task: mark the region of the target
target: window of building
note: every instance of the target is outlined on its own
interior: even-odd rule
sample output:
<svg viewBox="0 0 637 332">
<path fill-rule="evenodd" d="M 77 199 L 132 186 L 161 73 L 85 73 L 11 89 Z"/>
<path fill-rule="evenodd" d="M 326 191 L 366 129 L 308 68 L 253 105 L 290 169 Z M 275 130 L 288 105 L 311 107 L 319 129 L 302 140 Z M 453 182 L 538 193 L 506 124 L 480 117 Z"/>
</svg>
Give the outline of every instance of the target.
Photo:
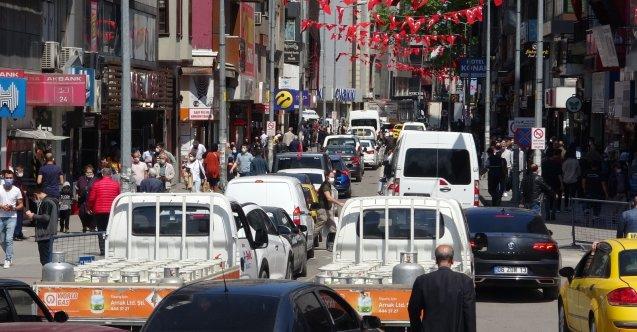
<svg viewBox="0 0 637 332">
<path fill-rule="evenodd" d="M 167 0 L 159 0 L 158 3 L 158 17 L 159 21 L 158 26 L 160 35 L 169 35 L 169 1 Z"/>
</svg>

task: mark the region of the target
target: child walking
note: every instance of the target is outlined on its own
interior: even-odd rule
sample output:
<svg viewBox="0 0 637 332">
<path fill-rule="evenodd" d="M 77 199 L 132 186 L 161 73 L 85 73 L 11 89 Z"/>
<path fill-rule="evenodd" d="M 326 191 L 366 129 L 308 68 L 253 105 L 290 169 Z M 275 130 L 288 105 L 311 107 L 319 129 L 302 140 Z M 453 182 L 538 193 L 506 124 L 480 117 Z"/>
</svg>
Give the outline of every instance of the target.
<svg viewBox="0 0 637 332">
<path fill-rule="evenodd" d="M 59 221 L 60 228 L 59 228 L 61 232 L 68 233 L 69 231 L 69 222 L 71 210 L 72 198 L 72 192 L 71 187 L 69 182 L 65 182 L 60 193 Z"/>
</svg>

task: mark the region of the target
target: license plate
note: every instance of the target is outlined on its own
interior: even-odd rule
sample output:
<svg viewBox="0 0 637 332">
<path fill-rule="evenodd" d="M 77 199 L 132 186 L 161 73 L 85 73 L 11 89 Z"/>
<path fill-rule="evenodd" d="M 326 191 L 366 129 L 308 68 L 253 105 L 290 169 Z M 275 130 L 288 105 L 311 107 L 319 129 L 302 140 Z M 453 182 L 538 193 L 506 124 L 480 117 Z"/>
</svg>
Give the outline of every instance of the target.
<svg viewBox="0 0 637 332">
<path fill-rule="evenodd" d="M 627 233 L 627 234 L 626 238 L 631 239 L 637 239 L 637 233 Z"/>
<path fill-rule="evenodd" d="M 527 267 L 521 267 L 501 266 L 498 266 L 494 267 L 494 273 L 497 274 L 526 274 L 529 272 L 528 271 Z"/>
</svg>

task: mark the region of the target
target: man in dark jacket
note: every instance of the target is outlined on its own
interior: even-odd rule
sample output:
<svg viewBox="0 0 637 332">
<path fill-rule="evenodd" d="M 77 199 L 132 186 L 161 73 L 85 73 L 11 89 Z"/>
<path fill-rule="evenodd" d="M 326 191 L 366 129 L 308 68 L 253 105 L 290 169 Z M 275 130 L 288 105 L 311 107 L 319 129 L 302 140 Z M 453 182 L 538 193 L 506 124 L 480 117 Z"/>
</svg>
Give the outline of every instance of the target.
<svg viewBox="0 0 637 332">
<path fill-rule="evenodd" d="M 632 201 L 632 208 L 629 210 L 623 212 L 621 216 L 620 222 L 618 226 L 617 233 L 617 238 L 637 238 L 637 196 L 635 196 Z"/>
<path fill-rule="evenodd" d="M 521 198 L 520 207 L 530 209 L 540 215 L 542 210 L 543 194 L 552 195 L 553 193 L 550 187 L 538 173 L 538 167 L 535 163 L 529 166 L 529 171 L 523 178 L 520 187 L 520 192 Z"/>
<path fill-rule="evenodd" d="M 165 185 L 161 180 L 157 178 L 157 172 L 155 168 L 150 168 L 148 172 L 149 177 L 141 181 L 140 188 L 140 192 L 147 193 L 161 193 L 165 191 Z"/>
<path fill-rule="evenodd" d="M 438 331 L 443 332 L 476 332 L 476 309 L 475 305 L 476 295 L 473 280 L 463 273 L 452 271 L 451 267 L 453 263 L 454 251 L 450 245 L 440 245 L 435 249 L 435 254 L 438 270 L 418 277 L 414 283 L 408 306 L 411 330 L 415 332 L 424 331 L 433 332 Z"/>
<path fill-rule="evenodd" d="M 267 161 L 263 158 L 263 151 L 259 148 L 254 150 L 254 158 L 252 161 L 250 165 L 250 175 L 263 175 L 268 173 L 268 165 Z"/>
<path fill-rule="evenodd" d="M 501 153 L 498 147 L 498 151 L 490 149 L 488 161 L 488 191 L 492 198 L 492 206 L 500 206 L 504 190 L 504 185 L 506 182 L 506 173 L 507 171 L 506 160 L 502 158 Z"/>
<path fill-rule="evenodd" d="M 28 211 L 25 213 L 26 217 L 34 222 L 35 226 L 35 241 L 37 241 L 41 264 L 44 265 L 51 262 L 51 245 L 52 237 L 57 234 L 58 214 L 58 203 L 55 198 L 49 197 L 39 187 L 33 190 L 33 200 L 36 205 L 36 212 Z"/>
</svg>

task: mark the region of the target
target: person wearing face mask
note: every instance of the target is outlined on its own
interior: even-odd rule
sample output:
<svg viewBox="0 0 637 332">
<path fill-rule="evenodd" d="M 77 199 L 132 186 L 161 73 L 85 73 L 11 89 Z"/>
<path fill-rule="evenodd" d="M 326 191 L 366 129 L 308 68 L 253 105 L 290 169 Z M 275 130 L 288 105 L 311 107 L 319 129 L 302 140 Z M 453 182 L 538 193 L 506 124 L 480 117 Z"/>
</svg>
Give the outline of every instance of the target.
<svg viewBox="0 0 637 332">
<path fill-rule="evenodd" d="M 93 216 L 88 212 L 87 203 L 90 190 L 95 180 L 94 168 L 90 163 L 84 167 L 84 174 L 78 178 L 75 185 L 76 193 L 76 198 L 79 208 L 79 217 L 81 221 L 82 227 L 82 232 L 94 231 L 95 227 Z"/>
<path fill-rule="evenodd" d="M 199 193 L 201 190 L 202 181 L 206 180 L 205 172 L 202 163 L 196 157 L 195 153 L 191 152 L 188 157 L 188 161 L 185 165 L 184 172 L 189 171 L 192 178 L 192 184 L 191 192 Z M 185 173 L 183 177 L 186 177 Z"/>
<path fill-rule="evenodd" d="M 4 179 L 2 183 L 2 189 L 0 189 L 0 241 L 5 254 L 4 269 L 8 268 L 11 266 L 13 259 L 13 242 L 14 232 L 17 220 L 18 211 L 21 211 L 23 207 L 22 193 L 19 188 L 13 185 L 14 173 L 10 170 L 3 170 L 2 173 Z"/>
<path fill-rule="evenodd" d="M 243 144 L 242 148 L 241 153 L 236 157 L 235 162 L 231 170 L 231 172 L 237 169 L 240 176 L 250 176 L 251 166 L 252 160 L 254 159 L 253 155 L 249 152 L 247 146 Z"/>
<path fill-rule="evenodd" d="M 321 207 L 318 211 L 318 215 L 317 222 L 315 226 L 315 232 L 321 232 L 324 227 L 328 232 L 326 245 L 328 249 L 333 245 L 336 229 L 336 225 L 330 212 L 334 203 L 342 208 L 343 204 L 332 195 L 332 187 L 335 180 L 335 173 L 330 170 L 325 172 L 325 180 L 320 186 L 318 194 Z"/>
<path fill-rule="evenodd" d="M 135 151 L 132 155 L 132 159 L 133 161 L 131 166 L 131 170 L 137 187 L 137 191 L 139 192 L 141 183 L 148 175 L 148 167 L 146 163 L 141 160 L 141 154 L 139 151 Z"/>
<path fill-rule="evenodd" d="M 22 181 L 24 176 L 24 167 L 21 165 L 17 165 L 15 168 L 14 181 L 13 185 L 20 189 L 22 193 L 22 196 L 25 207 L 25 209 L 28 209 L 28 200 L 24 199 L 26 195 L 26 191 L 24 185 Z M 22 230 L 24 215 L 23 213 L 18 213 L 17 218 L 16 227 L 14 231 L 14 241 L 22 241 L 28 239 L 24 235 Z"/>
<path fill-rule="evenodd" d="M 166 161 L 172 165 L 176 165 L 176 159 L 174 155 L 172 153 L 165 149 L 165 147 L 164 143 L 159 142 L 156 146 L 156 150 L 155 148 L 156 154 L 158 156 L 164 153 L 167 157 Z"/>
<path fill-rule="evenodd" d="M 36 205 L 35 213 L 29 210 L 25 214 L 28 219 L 32 220 L 35 226 L 35 241 L 37 242 L 41 265 L 43 266 L 51 261 L 51 257 L 52 245 L 51 246 L 52 237 L 57 234 L 58 206 L 58 201 L 54 198 L 49 197 L 41 188 L 37 187 L 33 192 L 33 200 Z"/>
<path fill-rule="evenodd" d="M 170 191 L 172 185 L 172 181 L 175 176 L 175 170 L 172 164 L 168 163 L 169 157 L 165 154 L 161 153 L 157 158 L 157 162 L 154 167 L 157 173 L 158 178 L 164 183 L 166 191 Z"/>
</svg>

